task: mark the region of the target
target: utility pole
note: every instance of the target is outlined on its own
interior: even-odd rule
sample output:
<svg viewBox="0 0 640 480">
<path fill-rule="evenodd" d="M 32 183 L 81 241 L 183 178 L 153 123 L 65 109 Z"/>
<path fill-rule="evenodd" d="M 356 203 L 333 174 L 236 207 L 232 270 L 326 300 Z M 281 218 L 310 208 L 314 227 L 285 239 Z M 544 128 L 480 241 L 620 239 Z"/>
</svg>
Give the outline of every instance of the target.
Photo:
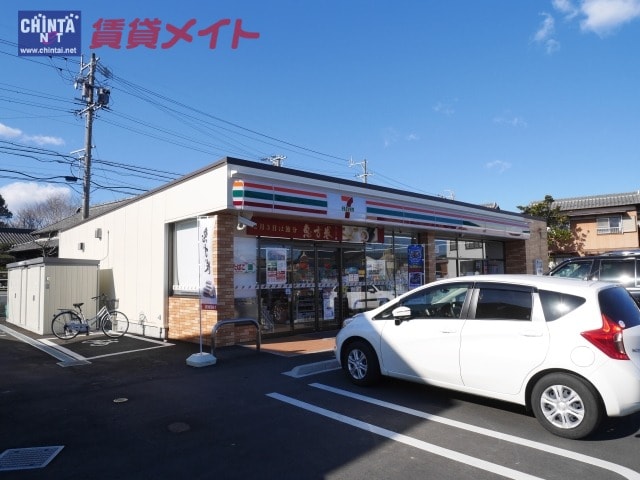
<svg viewBox="0 0 640 480">
<path fill-rule="evenodd" d="M 274 166 L 278 167 L 282 167 L 284 161 L 287 157 L 283 155 L 272 155 L 263 159 L 264 161 L 269 162 Z"/>
<path fill-rule="evenodd" d="M 368 171 L 367 168 L 367 160 L 365 159 L 361 162 L 355 162 L 354 163 L 352 159 L 349 162 L 349 167 L 352 167 L 356 165 L 360 165 L 362 167 L 363 173 L 355 176 L 362 179 L 364 183 L 368 183 L 368 176 L 373 175 L 373 174 Z"/>
<path fill-rule="evenodd" d="M 87 81 L 83 90 L 83 97 L 86 101 L 88 106 L 86 110 L 85 139 L 84 172 L 83 199 L 82 219 L 86 219 L 89 217 L 90 197 L 91 162 L 92 156 L 92 135 L 94 108 L 94 91 L 95 71 L 97 59 L 94 52 L 92 53 L 90 62 L 88 66 L 89 70 Z M 84 65 L 80 67 L 84 70 Z"/>
<path fill-rule="evenodd" d="M 90 63 L 84 64 L 81 60 L 80 76 L 77 80 L 75 86 L 82 86 L 82 98 L 86 103 L 86 108 L 79 113 L 86 115 L 85 127 L 84 168 L 83 203 L 82 216 L 86 220 L 89 216 L 91 176 L 92 146 L 92 136 L 93 122 L 95 111 L 100 108 L 107 107 L 109 100 L 110 91 L 105 88 L 99 88 L 96 99 L 94 94 L 96 69 L 99 60 L 94 53 L 92 53 Z M 83 71 L 88 69 L 87 78 L 83 77 Z"/>
</svg>

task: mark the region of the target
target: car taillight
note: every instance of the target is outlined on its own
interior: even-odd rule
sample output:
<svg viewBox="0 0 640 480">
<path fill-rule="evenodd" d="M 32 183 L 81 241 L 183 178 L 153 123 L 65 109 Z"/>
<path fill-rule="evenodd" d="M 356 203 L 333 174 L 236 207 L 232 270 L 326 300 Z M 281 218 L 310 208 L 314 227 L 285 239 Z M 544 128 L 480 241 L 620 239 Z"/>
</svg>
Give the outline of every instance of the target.
<svg viewBox="0 0 640 480">
<path fill-rule="evenodd" d="M 602 316 L 603 324 L 600 329 L 582 332 L 581 335 L 597 347 L 608 356 L 614 359 L 630 360 L 624 348 L 622 336 L 623 328 L 603 313 Z"/>
</svg>

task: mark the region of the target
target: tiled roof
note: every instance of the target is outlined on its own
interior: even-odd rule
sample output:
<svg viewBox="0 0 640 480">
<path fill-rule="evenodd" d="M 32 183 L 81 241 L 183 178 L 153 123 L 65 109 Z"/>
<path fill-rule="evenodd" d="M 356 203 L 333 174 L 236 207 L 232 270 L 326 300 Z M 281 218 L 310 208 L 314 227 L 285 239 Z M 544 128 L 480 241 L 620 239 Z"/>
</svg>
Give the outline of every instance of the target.
<svg viewBox="0 0 640 480">
<path fill-rule="evenodd" d="M 0 227 L 0 246 L 13 245 L 33 241 L 34 237 L 31 233 L 31 229 L 11 228 Z"/>
<path fill-rule="evenodd" d="M 561 211 L 587 209 L 609 207 L 613 207 L 629 205 L 640 205 L 640 190 L 635 192 L 611 194 L 599 195 L 561 199 L 554 200 L 552 207 L 559 207 Z"/>
<path fill-rule="evenodd" d="M 40 241 L 32 240 L 27 242 L 16 244 L 7 251 L 10 253 L 14 253 L 34 251 L 42 251 L 44 247 L 45 250 L 57 249 L 59 244 L 58 237 L 44 241 Z"/>
<path fill-rule="evenodd" d="M 46 226 L 34 232 L 35 235 L 44 236 L 51 233 L 55 233 L 72 227 L 82 222 L 83 220 L 82 215 L 82 211 L 79 209 L 76 213 L 66 218 L 52 224 Z M 117 208 L 129 200 L 122 200 L 118 201 L 91 206 L 89 210 L 89 216 L 90 218 L 107 212 Z"/>
</svg>

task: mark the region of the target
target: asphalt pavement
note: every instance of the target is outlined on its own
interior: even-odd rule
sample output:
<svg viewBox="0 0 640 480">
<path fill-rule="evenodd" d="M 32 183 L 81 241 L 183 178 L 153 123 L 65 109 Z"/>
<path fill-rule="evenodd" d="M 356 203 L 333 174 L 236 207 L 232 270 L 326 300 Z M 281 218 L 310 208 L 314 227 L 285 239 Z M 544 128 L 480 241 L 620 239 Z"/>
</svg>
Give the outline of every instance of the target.
<svg viewBox="0 0 640 480">
<path fill-rule="evenodd" d="M 68 346 L 91 361 L 65 364 L 47 352 L 0 329 L 0 453 L 12 453 L 18 466 L 32 455 L 36 464 L 45 463 L 49 454 L 53 457 L 45 467 L 0 472 L 0 479 L 103 479 L 181 478 L 200 479 L 223 478 L 323 478 L 322 472 L 312 474 L 304 463 L 289 458 L 287 446 L 300 438 L 291 424 L 274 418 L 274 412 L 284 409 L 264 394 L 296 380 L 283 374 L 303 365 L 332 360 L 331 352 L 288 357 L 238 346 L 216 349 L 216 365 L 197 368 L 187 365 L 186 359 L 200 350 L 197 344 L 176 342 L 160 345 L 130 338 L 136 347 L 106 354 L 95 353 L 101 347 L 81 342 L 106 340 L 105 336 L 77 340 L 76 347 Z"/>
</svg>

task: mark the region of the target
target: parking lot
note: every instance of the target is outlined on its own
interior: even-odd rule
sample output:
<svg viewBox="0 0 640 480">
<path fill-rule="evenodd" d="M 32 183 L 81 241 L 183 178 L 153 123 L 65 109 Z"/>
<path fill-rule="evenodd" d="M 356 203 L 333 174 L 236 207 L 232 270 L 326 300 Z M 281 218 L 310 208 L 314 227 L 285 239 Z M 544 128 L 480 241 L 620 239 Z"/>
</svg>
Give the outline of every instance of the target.
<svg viewBox="0 0 640 480">
<path fill-rule="evenodd" d="M 176 476 L 207 479 L 263 478 L 320 479 L 402 478 L 474 479 L 529 478 L 562 479 L 586 476 L 599 479 L 640 478 L 638 451 L 640 415 L 606 423 L 597 435 L 585 441 L 563 440 L 544 431 L 537 421 L 517 407 L 400 381 L 386 380 L 368 389 L 351 386 L 340 370 L 307 369 L 308 375 L 292 375 L 306 370 L 299 368 L 331 361 L 330 351 L 287 356 L 241 347 L 224 347 L 217 352 L 218 364 L 203 368 L 187 367 L 186 358 L 197 350 L 199 345 L 125 337 L 118 344 L 101 335 L 76 338 L 63 347 L 87 362 L 63 366 L 58 358 L 0 329 L 0 360 L 3 366 L 0 388 L 0 450 L 45 447 L 62 447 L 44 468 L 0 472 L 2 479 L 169 478 Z"/>
</svg>

